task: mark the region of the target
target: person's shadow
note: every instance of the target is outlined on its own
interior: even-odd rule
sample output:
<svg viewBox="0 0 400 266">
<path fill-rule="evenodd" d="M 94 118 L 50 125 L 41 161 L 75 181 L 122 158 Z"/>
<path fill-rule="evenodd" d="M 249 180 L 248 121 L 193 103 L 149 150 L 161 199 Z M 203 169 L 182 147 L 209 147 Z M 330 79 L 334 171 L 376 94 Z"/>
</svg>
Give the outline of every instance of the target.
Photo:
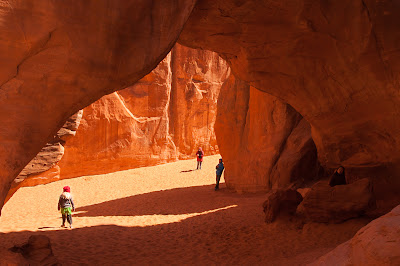
<svg viewBox="0 0 400 266">
<path fill-rule="evenodd" d="M 189 170 L 183 170 L 179 173 L 185 173 L 194 171 L 197 169 L 193 169 Z"/>
</svg>

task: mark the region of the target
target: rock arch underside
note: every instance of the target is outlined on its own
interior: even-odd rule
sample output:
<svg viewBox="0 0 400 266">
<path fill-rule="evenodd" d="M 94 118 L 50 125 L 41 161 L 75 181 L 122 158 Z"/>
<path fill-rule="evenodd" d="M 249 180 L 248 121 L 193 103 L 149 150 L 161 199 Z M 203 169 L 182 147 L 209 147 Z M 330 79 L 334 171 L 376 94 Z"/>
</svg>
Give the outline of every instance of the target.
<svg viewBox="0 0 400 266">
<path fill-rule="evenodd" d="M 305 0 L 286 1 L 228 0 L 174 0 L 158 1 L 136 0 L 100 1 L 0 0 L 0 170 L 0 207 L 20 185 L 34 185 L 36 181 L 28 181 L 28 176 L 44 172 L 49 181 L 102 172 L 91 163 L 99 159 L 111 170 L 126 169 L 130 166 L 148 165 L 191 157 L 198 145 L 204 146 L 209 154 L 220 152 L 225 161 L 227 186 L 239 192 L 254 192 L 285 188 L 297 188 L 318 181 L 340 165 L 345 166 L 347 177 L 354 183 L 368 177 L 377 206 L 374 216 L 385 214 L 400 203 L 400 30 L 400 3 L 396 1 L 355 0 L 351 1 Z M 92 158 L 78 158 L 87 140 L 92 143 L 96 143 L 96 137 L 104 138 L 107 144 L 92 148 Z M 92 136 L 88 120 L 100 132 L 98 136 Z M 39 165 L 39 170 L 29 169 L 28 162 Z M 103 119 L 113 126 L 107 130 Z M 125 147 L 136 152 L 120 152 Z M 147 149 L 144 153 L 138 152 L 139 148 Z"/>
</svg>

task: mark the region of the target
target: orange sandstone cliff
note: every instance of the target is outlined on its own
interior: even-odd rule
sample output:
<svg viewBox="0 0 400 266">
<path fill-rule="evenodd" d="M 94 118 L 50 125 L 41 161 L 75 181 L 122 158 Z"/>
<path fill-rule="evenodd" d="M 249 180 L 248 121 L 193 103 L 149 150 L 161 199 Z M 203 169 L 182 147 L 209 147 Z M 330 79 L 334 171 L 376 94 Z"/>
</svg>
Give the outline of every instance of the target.
<svg viewBox="0 0 400 266">
<path fill-rule="evenodd" d="M 97 174 L 172 161 L 179 159 L 194 157 L 197 147 L 201 146 L 207 154 L 215 154 L 219 152 L 214 131 L 218 95 L 221 87 L 230 72 L 226 62 L 213 52 L 197 50 L 177 45 L 165 59 L 160 63 L 156 69 L 133 86 L 106 96 L 84 109 L 84 113 L 81 124 L 75 137 L 67 143 L 64 156 L 59 165 L 61 169 L 61 178 L 66 178 L 84 175 Z"/>
<path fill-rule="evenodd" d="M 228 62 L 235 77 L 246 82 L 252 87 L 270 94 L 292 107 L 309 123 L 320 163 L 325 169 L 343 165 L 356 177 L 361 174 L 372 179 L 374 191 L 379 192 L 378 202 L 391 202 L 392 207 L 400 202 L 398 194 L 400 161 L 399 92 L 400 54 L 398 47 L 400 40 L 400 6 L 394 1 L 322 1 L 306 0 L 284 1 L 202 0 L 194 1 L 168 0 L 160 2 L 135 0 L 123 1 L 60 1 L 38 0 L 16 1 L 1 1 L 0 46 L 0 121 L 3 126 L 0 130 L 0 205 L 2 204 L 12 182 L 27 164 L 56 133 L 70 116 L 103 96 L 132 85 L 152 70 L 167 55 L 177 40 L 184 45 L 216 52 Z M 266 187 L 258 178 L 245 176 L 257 182 L 256 187 Z M 177 141 L 180 150 L 186 149 L 187 144 Z M 271 174 L 277 169 L 285 169 L 274 165 Z"/>
<path fill-rule="evenodd" d="M 68 122 L 58 133 L 64 140 L 61 145 L 58 137 L 44 147 L 40 153 L 28 164 L 14 182 L 7 199 L 21 186 L 29 186 L 46 183 L 64 178 L 105 173 L 194 157 L 198 147 L 201 146 L 207 155 L 219 153 L 214 130 L 217 108 L 217 101 L 220 90 L 230 71 L 226 62 L 213 52 L 188 48 L 177 44 L 162 62 L 149 74 L 134 85 L 118 92 L 107 95 L 84 109 L 78 114 L 69 119 L 75 122 L 72 137 L 66 139 L 66 129 L 72 125 Z"/>
<path fill-rule="evenodd" d="M 248 192 L 265 191 L 275 188 L 297 187 L 305 182 L 317 179 L 319 168 L 316 148 L 312 139 L 310 127 L 303 117 L 289 105 L 284 103 L 277 98 L 264 92 L 260 91 L 231 75 L 222 88 L 218 102 L 218 112 L 216 126 L 216 133 L 221 155 L 225 162 L 225 178 L 227 186 L 236 190 Z"/>
</svg>

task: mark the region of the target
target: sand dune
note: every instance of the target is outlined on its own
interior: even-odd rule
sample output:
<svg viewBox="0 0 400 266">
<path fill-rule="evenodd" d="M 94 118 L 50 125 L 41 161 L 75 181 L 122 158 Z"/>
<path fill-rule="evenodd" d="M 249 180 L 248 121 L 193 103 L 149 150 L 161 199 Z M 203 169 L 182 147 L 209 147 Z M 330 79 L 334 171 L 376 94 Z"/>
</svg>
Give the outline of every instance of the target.
<svg viewBox="0 0 400 266">
<path fill-rule="evenodd" d="M 202 170 L 195 170 L 195 159 L 151 167 L 140 168 L 103 175 L 80 177 L 37 186 L 21 188 L 5 205 L 0 220 L 0 247 L 8 247 L 25 242 L 31 234 L 46 234 L 51 240 L 55 256 L 66 265 L 75 265 L 79 264 L 100 265 L 194 264 L 287 265 L 301 265 L 312 261 L 351 237 L 361 227 L 366 224 L 366 220 L 355 220 L 339 225 L 307 224 L 301 230 L 297 223 L 276 223 L 269 225 L 265 224 L 262 209 L 262 204 L 265 198 L 264 194 L 239 195 L 226 189 L 223 183 L 219 192 L 214 192 L 215 172 L 214 168 L 218 161 L 219 156 L 206 156 Z M 77 209 L 73 216 L 74 229 L 60 229 L 61 220 L 57 207 L 58 197 L 65 185 L 70 185 Z"/>
</svg>

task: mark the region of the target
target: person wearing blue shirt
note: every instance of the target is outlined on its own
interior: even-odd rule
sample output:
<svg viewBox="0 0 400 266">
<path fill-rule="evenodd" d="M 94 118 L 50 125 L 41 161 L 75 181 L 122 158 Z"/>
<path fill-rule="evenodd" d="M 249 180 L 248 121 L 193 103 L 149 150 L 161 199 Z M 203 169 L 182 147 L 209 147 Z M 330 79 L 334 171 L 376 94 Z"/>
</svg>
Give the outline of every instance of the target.
<svg viewBox="0 0 400 266">
<path fill-rule="evenodd" d="M 222 158 L 219 159 L 219 163 L 216 167 L 216 183 L 215 190 L 218 190 L 219 188 L 219 184 L 221 177 L 222 174 L 224 170 L 224 165 L 222 159 Z"/>
</svg>

